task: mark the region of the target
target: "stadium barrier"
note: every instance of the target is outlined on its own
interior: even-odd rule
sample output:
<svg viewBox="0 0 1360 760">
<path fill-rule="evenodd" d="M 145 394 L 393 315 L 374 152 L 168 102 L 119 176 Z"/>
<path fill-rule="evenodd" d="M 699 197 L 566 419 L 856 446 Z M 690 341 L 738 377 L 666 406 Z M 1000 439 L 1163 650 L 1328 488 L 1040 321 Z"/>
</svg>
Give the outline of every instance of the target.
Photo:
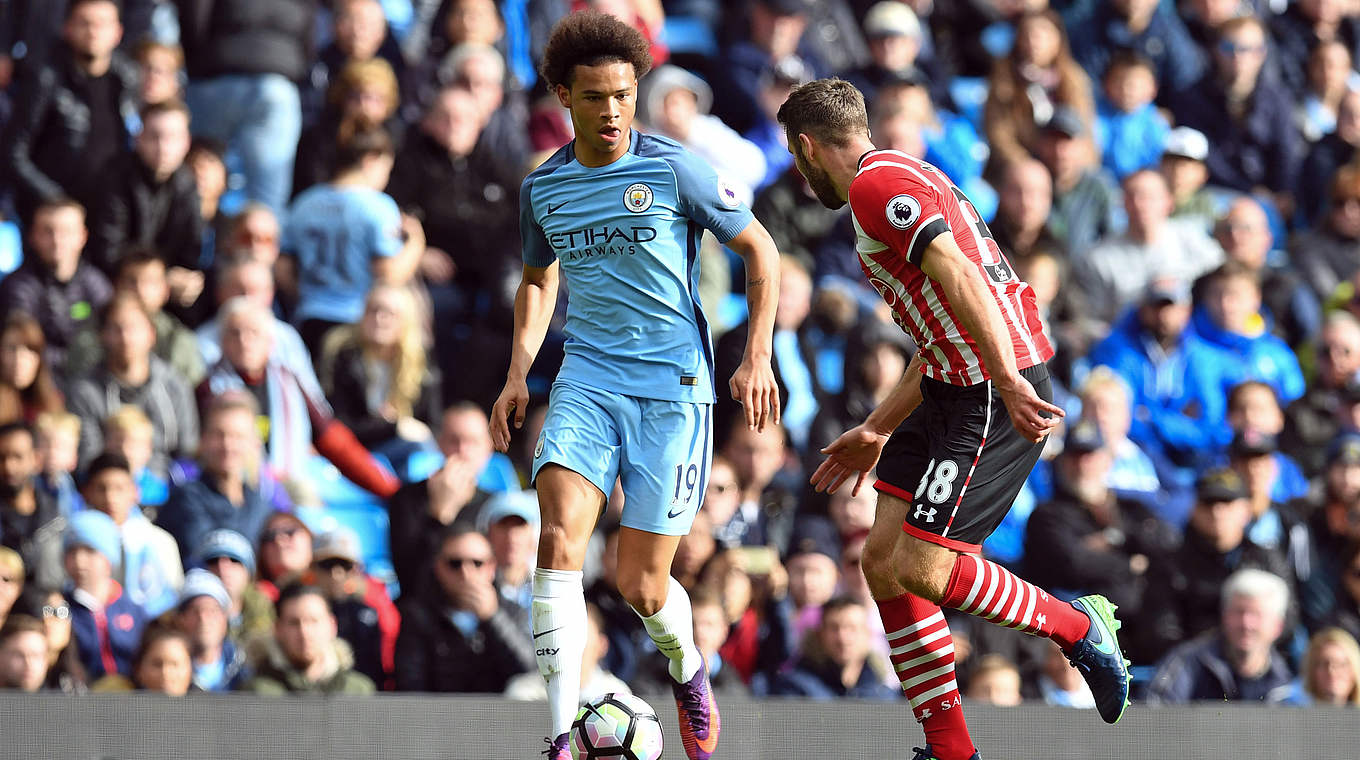
<svg viewBox="0 0 1360 760">
<path fill-rule="evenodd" d="M 0 693 L 0 757 L 28 760 L 228 760 L 234 758 L 323 760 L 530 760 L 540 757 L 546 715 L 543 705 L 480 697 L 383 696 L 374 698 L 261 698 L 245 695 L 196 695 L 176 700 L 145 694 L 70 696 Z M 1360 712 L 1326 708 L 1267 708 L 1224 704 L 1154 709 L 1134 705 L 1117 727 L 1105 726 L 1094 713 L 1035 705 L 1010 708 L 968 707 L 975 740 L 988 760 L 1330 760 L 1360 758 Z M 730 760 L 907 760 L 921 736 L 904 705 L 850 701 L 827 703 L 786 700 L 743 701 L 723 700 L 723 735 L 718 756 Z M 653 699 L 667 733 L 666 760 L 683 760 L 671 704 Z"/>
</svg>

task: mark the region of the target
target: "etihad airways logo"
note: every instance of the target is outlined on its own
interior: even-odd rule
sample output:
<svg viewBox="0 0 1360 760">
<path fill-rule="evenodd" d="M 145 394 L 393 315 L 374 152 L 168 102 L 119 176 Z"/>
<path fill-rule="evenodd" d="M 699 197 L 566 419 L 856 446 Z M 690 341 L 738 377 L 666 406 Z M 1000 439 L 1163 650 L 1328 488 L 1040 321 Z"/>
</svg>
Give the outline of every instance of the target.
<svg viewBox="0 0 1360 760">
<path fill-rule="evenodd" d="M 549 244 L 563 258 L 570 261 L 596 256 L 625 255 L 635 255 L 637 244 L 647 243 L 657 239 L 657 229 L 646 226 L 619 227 L 604 225 L 569 231 L 553 233 L 547 236 Z"/>
</svg>

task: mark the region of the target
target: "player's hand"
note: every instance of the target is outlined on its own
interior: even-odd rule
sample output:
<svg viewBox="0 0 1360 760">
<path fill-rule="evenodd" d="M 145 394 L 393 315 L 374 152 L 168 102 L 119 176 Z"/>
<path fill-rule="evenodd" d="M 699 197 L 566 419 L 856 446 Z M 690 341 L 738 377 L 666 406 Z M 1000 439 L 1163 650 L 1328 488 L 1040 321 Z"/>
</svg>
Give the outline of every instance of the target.
<svg viewBox="0 0 1360 760">
<path fill-rule="evenodd" d="M 871 429 L 862 424 L 842 434 L 820 452 L 828 456 L 812 475 L 810 481 L 817 492 L 835 493 L 852 475 L 857 478 L 851 494 L 858 495 L 868 474 L 876 465 L 889 435 Z"/>
<path fill-rule="evenodd" d="M 1008 411 L 1013 425 L 1022 436 L 1034 443 L 1038 443 L 1054 429 L 1065 415 L 1061 408 L 1040 398 L 1030 383 L 1022 377 L 1017 376 L 1011 381 L 1003 383 L 999 382 L 995 385 Z"/>
<path fill-rule="evenodd" d="M 743 407 L 748 428 L 762 432 L 767 422 L 778 424 L 780 420 L 779 393 L 777 383 L 769 359 L 759 360 L 745 358 L 728 383 L 732 399 L 739 402 Z"/>
<path fill-rule="evenodd" d="M 506 383 L 492 408 L 490 419 L 490 431 L 494 446 L 500 453 L 508 453 L 511 437 L 508 420 L 513 411 L 515 429 L 522 428 L 529 399 L 527 387 L 524 379 L 508 377 Z"/>
</svg>

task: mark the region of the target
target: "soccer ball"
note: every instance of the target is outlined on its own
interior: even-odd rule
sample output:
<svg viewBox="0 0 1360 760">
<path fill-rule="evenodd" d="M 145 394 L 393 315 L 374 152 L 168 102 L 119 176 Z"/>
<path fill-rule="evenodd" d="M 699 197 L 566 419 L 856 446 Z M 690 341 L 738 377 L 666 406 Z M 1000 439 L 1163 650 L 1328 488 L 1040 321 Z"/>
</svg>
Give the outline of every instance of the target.
<svg viewBox="0 0 1360 760">
<path fill-rule="evenodd" d="M 582 707 L 572 725 L 572 736 L 577 755 L 580 760 L 615 758 L 619 760 L 658 760 L 662 754 L 662 730 L 660 722 L 653 708 L 640 698 L 628 694 L 610 693 L 590 701 Z"/>
</svg>

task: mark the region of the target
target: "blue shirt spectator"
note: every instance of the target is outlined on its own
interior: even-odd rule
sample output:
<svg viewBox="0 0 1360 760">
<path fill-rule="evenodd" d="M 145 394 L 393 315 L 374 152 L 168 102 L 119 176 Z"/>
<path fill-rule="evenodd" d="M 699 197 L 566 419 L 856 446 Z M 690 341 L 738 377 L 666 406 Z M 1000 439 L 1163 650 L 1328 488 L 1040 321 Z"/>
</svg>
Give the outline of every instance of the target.
<svg viewBox="0 0 1360 760">
<path fill-rule="evenodd" d="M 1073 55 L 1093 80 L 1102 77 L 1113 56 L 1122 50 L 1132 50 L 1146 58 L 1153 64 L 1159 86 L 1168 92 L 1189 86 L 1203 74 L 1206 62 L 1202 53 L 1171 5 L 1157 0 L 1126 0 L 1122 2 L 1102 2 L 1098 0 L 1080 0 L 1066 14 L 1067 27 L 1071 41 Z"/>
<path fill-rule="evenodd" d="M 1242 379 L 1259 380 L 1270 385 L 1284 405 L 1304 395 L 1305 382 L 1297 357 L 1284 341 L 1266 330 L 1266 322 L 1260 313 L 1261 303 L 1260 285 L 1254 272 L 1238 262 L 1229 262 L 1211 275 L 1206 289 L 1204 306 L 1196 311 L 1192 327 L 1202 339 L 1237 357 L 1243 365 Z"/>
</svg>

